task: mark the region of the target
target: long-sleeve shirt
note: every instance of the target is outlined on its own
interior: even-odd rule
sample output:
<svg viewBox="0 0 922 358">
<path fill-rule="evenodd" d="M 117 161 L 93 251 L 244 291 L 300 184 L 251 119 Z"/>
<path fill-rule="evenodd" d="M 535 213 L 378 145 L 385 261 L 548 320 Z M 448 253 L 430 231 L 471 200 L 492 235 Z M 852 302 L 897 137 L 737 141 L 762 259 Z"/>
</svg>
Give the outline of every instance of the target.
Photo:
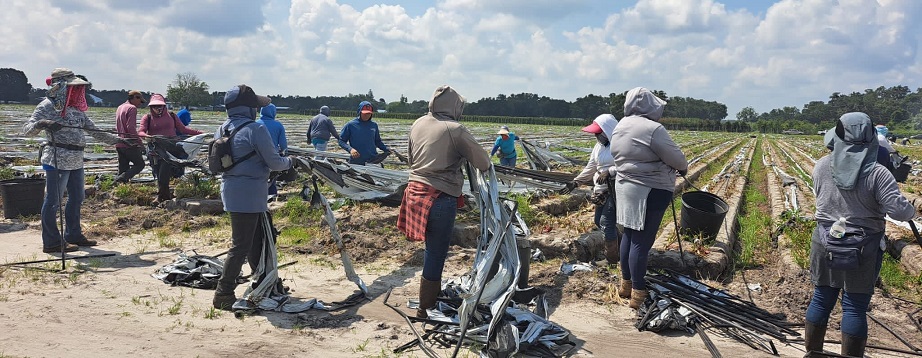
<svg viewBox="0 0 922 358">
<path fill-rule="evenodd" d="M 37 122 L 44 119 L 51 120 L 61 123 L 65 127 L 50 134 L 45 130 L 45 136 L 49 144 L 43 147 L 40 161 L 44 166 L 64 170 L 76 170 L 84 167 L 83 148 L 86 144 L 85 139 L 85 133 L 107 144 L 115 144 L 120 140 L 114 135 L 99 131 L 92 120 L 88 118 L 84 112 L 69 106 L 65 108 L 63 119 L 60 111 L 55 110 L 53 102 L 46 98 L 38 104 L 30 118 L 24 125 L 22 131 L 25 136 L 34 136 L 43 130 L 36 127 Z M 81 149 L 71 149 L 51 145 L 52 142 Z"/>
<path fill-rule="evenodd" d="M 231 144 L 231 149 L 235 162 L 239 162 L 236 166 L 222 174 L 221 194 L 225 212 L 251 213 L 258 213 L 267 211 L 268 181 L 270 171 L 280 171 L 290 169 L 292 165 L 291 159 L 279 155 L 273 143 L 265 126 L 255 123 L 242 128 L 234 137 Z M 216 130 L 216 137 L 220 137 L 226 127 L 229 132 L 253 119 L 247 117 L 241 112 L 250 110 L 244 107 L 237 107 L 228 110 L 229 118 Z M 254 150 L 257 154 L 241 162 L 240 159 Z"/>
<path fill-rule="evenodd" d="M 138 138 L 137 125 L 137 108 L 127 100 L 117 108 L 116 113 L 116 128 L 119 137 L 123 138 L 132 139 Z M 130 147 L 126 144 L 122 143 L 117 143 L 116 148 L 125 148 Z"/>
<path fill-rule="evenodd" d="M 864 228 L 873 233 L 883 232 L 886 224 L 885 217 L 887 215 L 896 220 L 904 221 L 915 217 L 915 207 L 900 193 L 899 188 L 894 178 L 885 167 L 877 164 L 868 176 L 864 178 L 859 178 L 854 189 L 850 190 L 839 189 L 834 182 L 830 156 L 827 155 L 816 162 L 813 173 L 814 189 L 816 196 L 816 209 L 815 220 L 830 224 L 842 216 L 847 219 L 846 226 L 856 226 Z"/>
<path fill-rule="evenodd" d="M 508 139 L 503 140 L 502 136 L 498 136 L 490 153 L 492 157 L 499 149 L 502 154 L 504 158 L 517 158 L 517 153 L 515 147 L 515 141 L 519 139 L 514 133 L 510 132 L 508 135 Z"/>
<path fill-rule="evenodd" d="M 615 164 L 618 180 L 625 180 L 651 188 L 671 191 L 675 191 L 675 170 L 686 171 L 688 166 L 685 156 L 660 123 L 641 116 L 632 115 L 623 118 L 614 130 L 611 140 L 610 148 Z"/>
<path fill-rule="evenodd" d="M 339 134 L 336 130 L 332 120 L 327 116 L 323 114 L 319 114 L 311 119 L 307 133 L 308 141 L 311 142 L 316 139 L 317 140 L 328 141 L 332 136 L 339 140 L 341 139 Z"/>
<path fill-rule="evenodd" d="M 360 154 L 359 158 L 354 158 L 352 162 L 363 164 L 377 156 L 376 147 L 387 153 L 388 148 L 381 139 L 379 129 L 377 124 L 371 120 L 365 121 L 356 118 L 345 124 L 340 135 L 339 144 L 341 148 L 348 152 L 355 148 Z"/>
<path fill-rule="evenodd" d="M 462 159 L 465 159 L 478 169 L 484 171 L 490 168 L 491 162 L 486 152 L 467 129 L 457 121 L 437 119 L 431 115 L 426 115 L 416 120 L 411 128 L 409 138 L 409 153 L 410 171 L 409 180 L 425 183 L 440 191 L 456 197 L 461 195 L 464 181 L 461 169 Z"/>
<path fill-rule="evenodd" d="M 168 111 L 164 110 L 160 117 L 153 117 L 152 114 L 147 114 L 142 117 L 140 127 L 137 133 L 141 136 L 148 136 L 159 135 L 168 137 L 172 137 L 179 133 L 191 135 L 201 134 L 203 132 L 186 127 L 182 123 L 175 115 Z"/>
<path fill-rule="evenodd" d="M 269 133 L 273 143 L 276 147 L 278 152 L 283 155 L 288 150 L 286 132 L 283 124 L 276 120 L 276 107 L 271 104 L 261 109 L 261 117 L 256 122 L 264 125 Z"/>
</svg>

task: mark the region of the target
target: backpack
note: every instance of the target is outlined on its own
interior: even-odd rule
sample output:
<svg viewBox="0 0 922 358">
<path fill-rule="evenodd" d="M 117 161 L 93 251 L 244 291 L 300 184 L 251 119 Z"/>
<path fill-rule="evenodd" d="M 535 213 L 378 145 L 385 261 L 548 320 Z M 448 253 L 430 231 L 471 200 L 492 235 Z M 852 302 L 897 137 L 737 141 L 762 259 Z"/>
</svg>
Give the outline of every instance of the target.
<svg viewBox="0 0 922 358">
<path fill-rule="evenodd" d="M 241 162 L 245 161 L 256 154 L 255 150 L 245 155 L 237 161 L 233 161 L 232 148 L 232 140 L 239 130 L 255 122 L 249 121 L 229 132 L 225 126 L 221 137 L 214 140 L 209 145 L 207 164 L 207 169 L 215 174 L 225 172 L 231 169 Z"/>
</svg>

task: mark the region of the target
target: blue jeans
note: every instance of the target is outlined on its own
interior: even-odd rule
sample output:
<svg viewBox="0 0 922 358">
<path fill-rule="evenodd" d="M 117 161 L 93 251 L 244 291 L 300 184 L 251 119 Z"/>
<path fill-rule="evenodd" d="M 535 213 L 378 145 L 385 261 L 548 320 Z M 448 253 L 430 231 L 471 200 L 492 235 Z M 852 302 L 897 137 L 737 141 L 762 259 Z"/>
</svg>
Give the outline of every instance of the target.
<svg viewBox="0 0 922 358">
<path fill-rule="evenodd" d="M 319 139 L 313 139 L 311 142 L 315 149 L 315 150 L 320 151 L 327 151 L 327 149 L 328 141 L 323 140 Z M 326 158 L 323 156 L 315 156 L 314 159 L 317 160 L 323 160 Z"/>
<path fill-rule="evenodd" d="M 647 197 L 644 230 L 638 231 L 625 227 L 622 241 L 620 247 L 620 266 L 623 279 L 632 281 L 632 288 L 639 290 L 646 290 L 645 275 L 647 270 L 648 256 L 663 216 L 673 197 L 673 193 L 669 191 L 660 189 L 652 189 Z"/>
<path fill-rule="evenodd" d="M 515 167 L 516 163 L 517 157 L 513 157 L 511 158 L 500 158 L 500 165 L 512 167 Z"/>
<path fill-rule="evenodd" d="M 603 232 L 605 241 L 609 242 L 618 240 L 618 231 L 616 217 L 615 203 L 612 195 L 608 195 L 604 205 L 596 205 L 594 220 L 594 222 L 598 228 Z"/>
<path fill-rule="evenodd" d="M 868 330 L 866 313 L 868 309 L 872 294 L 856 293 L 851 293 L 843 291 L 841 289 L 828 286 L 816 286 L 810 303 L 806 312 L 806 320 L 818 326 L 826 326 L 831 312 L 835 306 L 839 296 L 839 292 L 842 291 L 842 309 L 841 332 L 856 337 L 866 337 Z"/>
<path fill-rule="evenodd" d="M 44 248 L 52 248 L 62 245 L 62 240 L 57 221 L 61 198 L 66 191 L 68 195 L 64 210 L 65 227 L 64 238 L 67 242 L 79 242 L 84 239 L 80 223 L 80 209 L 85 196 L 84 188 L 85 180 L 83 168 L 72 170 L 59 170 L 46 167 L 46 192 L 41 211 L 42 239 Z"/>
<path fill-rule="evenodd" d="M 457 198 L 447 194 L 442 193 L 435 201 L 429 213 L 425 235 L 426 239 L 425 244 L 424 261 L 422 277 L 430 281 L 440 282 L 452 235 L 457 212 Z"/>
</svg>

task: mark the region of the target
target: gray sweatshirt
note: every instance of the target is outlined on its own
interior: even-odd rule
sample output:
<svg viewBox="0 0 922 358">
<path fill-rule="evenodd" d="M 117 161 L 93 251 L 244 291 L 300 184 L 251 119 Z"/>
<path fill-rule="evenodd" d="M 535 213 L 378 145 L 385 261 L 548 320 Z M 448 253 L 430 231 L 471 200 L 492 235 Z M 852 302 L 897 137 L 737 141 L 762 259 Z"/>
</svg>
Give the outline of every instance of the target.
<svg viewBox="0 0 922 358">
<path fill-rule="evenodd" d="M 827 155 L 817 162 L 813 174 L 814 186 L 813 190 L 816 194 L 816 212 L 815 217 L 817 221 L 830 223 L 836 221 L 840 217 L 847 217 L 847 226 L 857 226 L 867 229 L 873 233 L 883 232 L 885 228 L 885 215 L 889 215 L 892 219 L 903 221 L 911 219 L 915 216 L 915 209 L 909 201 L 900 193 L 899 188 L 894 178 L 884 166 L 877 164 L 867 177 L 859 178 L 853 190 L 841 190 L 835 185 L 831 163 L 831 156 Z"/>
<path fill-rule="evenodd" d="M 611 141 L 610 148 L 614 161 L 618 180 L 624 180 L 652 188 L 670 191 L 674 191 L 676 170 L 687 171 L 688 165 L 685 156 L 660 123 L 641 116 L 634 115 L 623 118 L 614 129 Z"/>
</svg>

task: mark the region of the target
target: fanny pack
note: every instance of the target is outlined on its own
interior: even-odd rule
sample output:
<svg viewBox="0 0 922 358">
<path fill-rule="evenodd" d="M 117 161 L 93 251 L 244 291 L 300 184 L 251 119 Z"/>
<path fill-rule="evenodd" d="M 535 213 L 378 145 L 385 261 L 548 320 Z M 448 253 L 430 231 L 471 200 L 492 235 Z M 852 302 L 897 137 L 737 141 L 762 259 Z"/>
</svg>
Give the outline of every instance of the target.
<svg viewBox="0 0 922 358">
<path fill-rule="evenodd" d="M 829 230 L 829 226 L 823 225 L 824 232 L 822 236 L 825 253 L 824 257 L 830 269 L 837 270 L 854 270 L 860 267 L 866 258 L 871 258 L 876 253 L 875 249 L 879 247 L 879 235 L 870 235 L 866 234 L 863 228 L 848 228 L 842 238 L 836 238 L 830 235 Z"/>
</svg>

